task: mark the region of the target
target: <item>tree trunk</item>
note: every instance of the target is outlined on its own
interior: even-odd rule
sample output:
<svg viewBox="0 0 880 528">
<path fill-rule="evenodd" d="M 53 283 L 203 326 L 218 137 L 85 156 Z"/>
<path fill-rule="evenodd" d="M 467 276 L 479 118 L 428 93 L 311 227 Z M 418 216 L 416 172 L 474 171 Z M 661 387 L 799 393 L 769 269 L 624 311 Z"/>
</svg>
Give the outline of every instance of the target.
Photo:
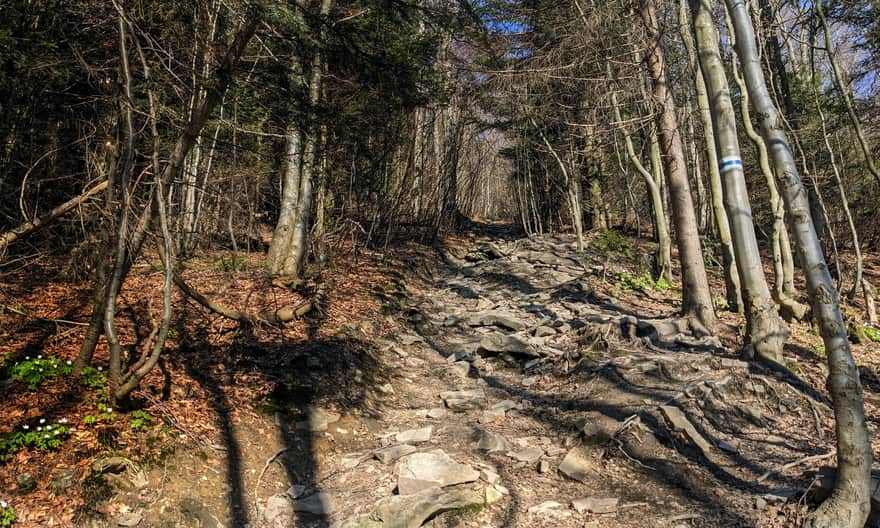
<svg viewBox="0 0 880 528">
<path fill-rule="evenodd" d="M 683 41 L 687 50 L 689 60 L 693 66 L 695 75 L 695 88 L 700 116 L 704 132 L 705 149 L 707 157 L 712 206 L 721 245 L 726 289 L 726 298 L 730 310 L 744 313 L 739 276 L 735 258 L 730 226 L 723 200 L 723 188 L 719 169 L 710 104 L 700 62 L 697 57 L 686 9 L 687 0 L 680 0 L 679 20 Z"/>
<path fill-rule="evenodd" d="M 665 160 L 665 166 L 682 273 L 682 313 L 696 326 L 695 330 L 712 333 L 717 323 L 709 287 L 688 179 L 685 155 L 678 127 L 674 100 L 668 90 L 664 60 L 659 29 L 653 0 L 642 0 L 640 4 L 640 14 L 648 35 L 648 53 L 646 58 L 653 87 L 653 94 L 658 107 L 657 122 L 658 134 Z"/>
<path fill-rule="evenodd" d="M 834 44 L 829 26 L 827 22 L 821 2 L 814 2 L 814 9 L 817 14 L 823 29 L 825 41 L 825 49 L 831 66 L 834 82 L 844 104 L 854 130 L 868 170 L 874 177 L 878 184 L 880 184 L 880 171 L 877 167 L 870 147 L 853 104 L 849 89 L 844 81 L 842 73 L 834 53 Z"/>
<path fill-rule="evenodd" d="M 784 368 L 782 352 L 788 331 L 776 310 L 764 273 L 763 266 L 755 233 L 735 125 L 735 117 L 719 49 L 719 41 L 709 0 L 691 0 L 693 26 L 702 72 L 712 106 L 712 120 L 714 126 L 717 152 L 721 157 L 719 167 L 722 179 L 725 206 L 732 230 L 732 236 L 737 264 L 742 286 L 747 326 L 747 341 L 746 352 L 778 368 Z"/>
<path fill-rule="evenodd" d="M 866 425 L 861 385 L 838 302 L 838 294 L 831 279 L 817 234 L 811 222 L 805 193 L 786 135 L 779 123 L 779 116 L 768 91 L 757 53 L 754 32 L 744 0 L 726 0 L 733 19 L 738 52 L 755 110 L 760 116 L 762 132 L 772 154 L 777 173 L 784 178 L 783 192 L 806 276 L 809 295 L 813 304 L 813 313 L 819 324 L 829 361 L 828 389 L 833 399 L 838 452 L 838 470 L 832 494 L 813 514 L 805 525 L 815 528 L 862 528 L 870 512 L 870 477 L 872 451 Z"/>
<path fill-rule="evenodd" d="M 267 256 L 266 267 L 270 274 L 277 275 L 284 275 L 284 260 L 289 251 L 296 219 L 295 214 L 298 202 L 301 183 L 302 167 L 301 133 L 296 127 L 291 125 L 287 129 L 285 141 L 285 152 L 284 167 L 279 215 L 271 241 Z"/>
<path fill-rule="evenodd" d="M 664 212 L 662 197 L 660 189 L 653 175 L 641 162 L 636 152 L 630 135 L 625 126 L 621 126 L 621 131 L 624 137 L 625 147 L 628 158 L 644 180 L 649 193 L 653 215 L 655 235 L 658 242 L 658 249 L 655 259 L 655 267 L 654 272 L 657 279 L 661 278 L 672 281 L 671 246 L 671 240 L 669 235 L 667 218 Z M 612 88 L 611 93 L 612 109 L 615 121 L 622 123 L 621 115 L 616 91 Z M 609 64 L 608 69 L 609 78 L 612 78 Z"/>
<path fill-rule="evenodd" d="M 780 307 L 781 312 L 787 320 L 801 320 L 807 315 L 807 307 L 799 303 L 790 296 L 790 289 L 786 286 L 793 283 L 793 267 L 789 244 L 783 242 L 783 237 L 787 243 L 788 232 L 785 226 L 783 202 L 780 197 L 764 140 L 752 125 L 748 93 L 745 83 L 741 76 L 735 59 L 731 59 L 732 73 L 740 93 L 740 107 L 743 126 L 747 136 L 752 143 L 757 153 L 760 168 L 768 190 L 770 206 L 774 218 L 771 236 L 771 245 L 775 279 L 773 297 Z M 729 35 L 734 35 L 729 14 L 725 8 L 725 17 Z"/>
</svg>

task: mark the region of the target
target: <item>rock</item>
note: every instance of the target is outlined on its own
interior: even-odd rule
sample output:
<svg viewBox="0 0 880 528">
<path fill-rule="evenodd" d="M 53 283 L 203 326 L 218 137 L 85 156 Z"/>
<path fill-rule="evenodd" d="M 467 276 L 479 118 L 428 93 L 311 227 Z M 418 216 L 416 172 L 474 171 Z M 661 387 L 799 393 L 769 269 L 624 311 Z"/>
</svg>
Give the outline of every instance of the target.
<svg viewBox="0 0 880 528">
<path fill-rule="evenodd" d="M 480 472 L 480 478 L 489 484 L 493 485 L 499 482 L 500 476 L 493 471 L 486 469 L 482 469 Z"/>
<path fill-rule="evenodd" d="M 314 515 L 329 515 L 333 509 L 331 498 L 327 493 L 320 492 L 306 496 L 302 496 L 292 501 L 292 506 L 294 511 L 308 513 Z"/>
<path fill-rule="evenodd" d="M 460 378 L 465 378 L 468 376 L 471 366 L 469 362 L 465 361 L 457 361 L 448 366 L 446 370 L 453 376 Z"/>
<path fill-rule="evenodd" d="M 761 510 L 765 509 L 767 506 L 767 501 L 763 498 L 758 496 L 755 500 L 755 505 L 756 509 Z"/>
<path fill-rule="evenodd" d="M 563 506 L 562 504 L 556 501 L 546 501 L 536 505 L 528 508 L 527 512 L 532 514 L 539 513 L 547 513 L 547 512 Z"/>
<path fill-rule="evenodd" d="M 533 447 L 526 447 L 526 448 L 516 451 L 507 454 L 518 461 L 529 463 L 527 464 L 534 464 L 543 456 L 544 452 L 541 448 Z"/>
<path fill-rule="evenodd" d="M 690 439 L 702 452 L 707 457 L 711 450 L 710 445 L 700 433 L 696 430 L 692 424 L 678 407 L 666 405 L 661 405 L 660 409 L 673 426 L 675 430 L 684 432 Z"/>
<path fill-rule="evenodd" d="M 498 410 L 506 412 L 517 407 L 517 403 L 512 400 L 503 400 L 490 406 L 490 410 Z"/>
<path fill-rule="evenodd" d="M 262 512 L 263 521 L 262 525 L 268 528 L 285 528 L 296 525 L 297 520 L 289 497 L 280 494 L 269 497 L 265 506 Z"/>
<path fill-rule="evenodd" d="M 513 331 L 518 331 L 525 328 L 525 324 L 512 316 L 513 315 L 492 311 L 473 314 L 468 318 L 468 325 L 473 327 L 482 326 L 496 326 Z"/>
<path fill-rule="evenodd" d="M 485 504 L 492 504 L 502 499 L 504 495 L 499 491 L 490 485 L 485 488 Z"/>
<path fill-rule="evenodd" d="M 318 432 L 327 431 L 328 425 L 340 421 L 341 415 L 338 413 L 332 412 L 316 406 L 309 406 L 307 411 L 308 420 L 301 421 L 296 424 L 297 429 L 306 430 L 313 432 Z"/>
<path fill-rule="evenodd" d="M 303 485 L 294 484 L 290 486 L 286 492 L 289 496 L 295 499 L 301 497 L 305 492 L 307 488 Z"/>
<path fill-rule="evenodd" d="M 502 410 L 496 410 L 491 409 L 487 410 L 484 410 L 478 420 L 479 424 L 484 424 L 496 422 L 504 419 L 506 413 Z"/>
<path fill-rule="evenodd" d="M 448 408 L 457 411 L 461 411 L 477 409 L 483 409 L 486 405 L 486 396 L 484 391 L 480 389 L 469 390 L 451 391 L 441 393 L 440 396 Z"/>
<path fill-rule="evenodd" d="M 141 513 L 135 512 L 127 512 L 119 514 L 116 518 L 116 522 L 117 526 L 124 527 L 132 527 L 136 526 L 141 522 L 143 517 Z"/>
<path fill-rule="evenodd" d="M 416 335 L 402 335 L 397 339 L 402 345 L 406 346 L 410 346 L 416 343 L 424 342 L 424 338 L 420 336 Z"/>
<path fill-rule="evenodd" d="M 385 464 L 389 464 L 409 454 L 413 453 L 418 450 L 411 445 L 405 444 L 398 444 L 378 449 L 372 454 L 380 461 Z"/>
<path fill-rule="evenodd" d="M 443 408 L 433 408 L 428 410 L 426 414 L 427 418 L 436 419 L 438 420 L 444 418 L 449 413 Z"/>
<path fill-rule="evenodd" d="M 534 347 L 519 337 L 496 332 L 486 336 L 480 341 L 478 350 L 497 354 L 506 353 L 525 356 L 533 358 L 541 356 Z"/>
<path fill-rule="evenodd" d="M 384 384 L 380 385 L 376 389 L 381 393 L 387 395 L 393 395 L 395 392 L 393 387 L 389 382 Z M 409 359 L 406 363 L 409 364 Z M 408 358 L 411 359 L 416 359 L 414 358 Z"/>
<path fill-rule="evenodd" d="M 601 439 L 603 435 L 603 430 L 596 424 L 587 418 L 584 418 L 579 421 L 577 425 L 579 431 L 583 434 L 585 438 L 590 439 Z"/>
<path fill-rule="evenodd" d="M 721 450 L 732 453 L 736 453 L 739 449 L 738 445 L 723 440 L 718 443 L 718 446 Z"/>
<path fill-rule="evenodd" d="M 538 338 L 545 337 L 553 336 L 557 333 L 556 329 L 548 326 L 541 325 L 536 327 L 533 331 L 533 335 Z"/>
<path fill-rule="evenodd" d="M 55 474 L 50 483 L 49 487 L 52 492 L 59 495 L 72 487 L 76 484 L 76 469 L 59 469 Z"/>
<path fill-rule="evenodd" d="M 509 442 L 504 437 L 499 434 L 488 431 L 482 431 L 478 443 L 478 449 L 487 452 L 508 451 L 511 447 Z"/>
<path fill-rule="evenodd" d="M 510 493 L 508 489 L 504 486 L 500 484 L 495 484 L 494 488 L 503 495 L 507 495 Z"/>
<path fill-rule="evenodd" d="M 462 485 L 446 488 L 430 488 L 412 494 L 391 496 L 381 500 L 376 504 L 371 512 L 345 520 L 340 524 L 338 528 L 419 528 L 430 518 L 440 512 L 483 505 L 491 494 L 479 487 Z M 295 523 L 287 526 L 296 526 Z"/>
<path fill-rule="evenodd" d="M 584 449 L 580 447 L 575 447 L 568 452 L 564 458 L 558 469 L 561 472 L 570 478 L 585 483 L 594 478 L 596 473 L 592 465 L 592 461 Z"/>
<path fill-rule="evenodd" d="M 398 463 L 398 491 L 400 495 L 406 495 L 414 493 L 430 488 L 472 482 L 479 478 L 479 473 L 468 465 L 458 463 L 441 450 L 436 450 L 431 452 L 415 453 L 405 457 Z"/>
<path fill-rule="evenodd" d="M 539 473 L 544 474 L 549 473 L 551 469 L 551 465 L 549 461 L 547 460 L 540 460 L 538 467 L 538 471 Z"/>
<path fill-rule="evenodd" d="M 613 513 L 617 511 L 619 500 L 618 498 L 608 498 L 586 497 L 572 501 L 572 507 L 579 513 L 587 512 L 589 513 L 602 514 Z"/>
<path fill-rule="evenodd" d="M 429 441 L 432 435 L 433 430 L 433 426 L 428 426 L 423 428 L 410 430 L 401 432 L 396 435 L 397 442 L 405 444 L 410 444 L 421 443 Z"/>
<path fill-rule="evenodd" d="M 522 385 L 526 387 L 528 387 L 532 386 L 538 382 L 539 380 L 538 376 L 529 376 L 531 377 L 526 377 L 522 379 Z"/>
<path fill-rule="evenodd" d="M 17 487 L 18 493 L 23 494 L 28 493 L 36 489 L 37 485 L 35 480 L 32 475 L 28 472 L 24 472 L 15 476 L 15 480 Z"/>
<path fill-rule="evenodd" d="M 198 500 L 188 497 L 186 497 L 180 500 L 179 507 L 181 513 L 193 519 L 197 522 L 196 526 L 203 528 L 222 528 L 222 524 L 203 503 Z M 286 524 L 276 524 L 265 527 L 267 528 L 280 528 L 290 526 L 293 514 L 291 509 L 290 517 L 288 515 Z"/>
<path fill-rule="evenodd" d="M 98 459 L 93 462 L 91 466 L 93 471 L 97 473 L 121 473 L 134 466 L 133 462 L 126 458 L 118 456 L 111 456 Z"/>
</svg>

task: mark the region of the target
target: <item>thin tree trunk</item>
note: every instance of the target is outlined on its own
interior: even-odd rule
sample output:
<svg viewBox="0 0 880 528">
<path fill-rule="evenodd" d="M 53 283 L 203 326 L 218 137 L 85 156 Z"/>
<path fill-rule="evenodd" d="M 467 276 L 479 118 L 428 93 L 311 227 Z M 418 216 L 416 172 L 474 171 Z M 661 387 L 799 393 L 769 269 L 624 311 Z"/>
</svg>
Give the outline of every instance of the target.
<svg viewBox="0 0 880 528">
<path fill-rule="evenodd" d="M 849 89 L 845 82 L 834 52 L 835 45 L 824 12 L 821 2 L 813 2 L 814 9 L 822 25 L 825 41 L 825 48 L 832 70 L 834 82 L 841 97 L 854 130 L 867 167 L 876 180 L 880 185 L 880 169 L 877 168 L 872 152 L 853 104 Z"/>
<path fill-rule="evenodd" d="M 862 392 L 859 376 L 846 333 L 846 328 L 838 302 L 838 294 L 831 279 L 817 234 L 811 223 L 806 195 L 786 136 L 780 125 L 778 114 L 767 88 L 757 53 L 753 27 L 743 0 L 726 0 L 733 19 L 737 43 L 737 49 L 755 110 L 759 114 L 763 135 L 770 148 L 777 171 L 784 179 L 783 191 L 807 280 L 808 293 L 813 303 L 813 315 L 817 319 L 828 357 L 829 369 L 828 388 L 833 400 L 838 452 L 838 470 L 832 495 L 812 514 L 805 525 L 815 528 L 863 528 L 870 511 L 870 477 L 872 451 L 866 425 Z"/>
<path fill-rule="evenodd" d="M 642 164 L 636 152 L 630 135 L 625 126 L 621 125 L 621 129 L 624 139 L 627 156 L 637 171 L 643 178 L 648 189 L 652 210 L 656 237 L 658 242 L 658 249 L 655 259 L 655 266 L 654 273 L 657 278 L 661 278 L 672 281 L 671 246 L 671 240 L 668 229 L 667 218 L 664 212 L 662 197 L 659 187 L 651 172 Z M 621 115 L 616 91 L 612 87 L 611 94 L 612 107 L 615 121 L 622 123 Z M 610 65 L 608 71 L 611 79 Z"/>
<path fill-rule="evenodd" d="M 723 184 L 724 202 L 731 228 L 736 260 L 742 286 L 747 326 L 747 339 L 746 352 L 752 357 L 756 357 L 778 368 L 784 368 L 782 352 L 788 331 L 776 310 L 765 276 L 754 227 L 741 158 L 735 123 L 736 119 L 731 100 L 718 44 L 719 40 L 712 12 L 710 0 L 691 0 L 691 7 L 695 37 L 702 72 L 712 106 L 712 118 L 715 134 L 717 152 L 721 158 L 719 166 Z"/>
<path fill-rule="evenodd" d="M 661 147 L 666 158 L 666 172 L 682 274 L 682 312 L 694 327 L 695 333 L 713 333 L 717 321 L 710 292 L 689 184 L 683 146 L 677 124 L 675 104 L 667 86 L 665 63 L 653 0 L 642 0 L 640 4 L 640 14 L 648 35 L 648 53 L 646 58 L 653 87 L 654 99 L 658 105 L 657 126 Z"/>
</svg>

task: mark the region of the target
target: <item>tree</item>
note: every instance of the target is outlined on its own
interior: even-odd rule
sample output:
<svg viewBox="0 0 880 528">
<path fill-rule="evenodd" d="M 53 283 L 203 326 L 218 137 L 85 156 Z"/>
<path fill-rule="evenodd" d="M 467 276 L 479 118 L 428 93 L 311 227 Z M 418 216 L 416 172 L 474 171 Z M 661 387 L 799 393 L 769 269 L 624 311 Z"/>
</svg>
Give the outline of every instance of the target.
<svg viewBox="0 0 880 528">
<path fill-rule="evenodd" d="M 831 278 L 817 234 L 811 221 L 806 195 L 787 137 L 780 124 L 778 112 L 769 93 L 758 56 L 754 31 L 744 0 L 726 0 L 732 17 L 736 36 L 736 50 L 742 64 L 747 85 L 756 113 L 760 115 L 762 133 L 772 155 L 776 172 L 783 178 L 783 193 L 806 277 L 814 315 L 818 322 L 828 358 L 829 368 L 828 388 L 833 398 L 838 450 L 838 472 L 832 494 L 812 515 L 806 525 L 816 528 L 862 528 L 870 511 L 870 476 L 872 452 L 866 425 L 863 399 L 859 376 L 851 351 L 839 305 L 839 296 Z"/>
</svg>

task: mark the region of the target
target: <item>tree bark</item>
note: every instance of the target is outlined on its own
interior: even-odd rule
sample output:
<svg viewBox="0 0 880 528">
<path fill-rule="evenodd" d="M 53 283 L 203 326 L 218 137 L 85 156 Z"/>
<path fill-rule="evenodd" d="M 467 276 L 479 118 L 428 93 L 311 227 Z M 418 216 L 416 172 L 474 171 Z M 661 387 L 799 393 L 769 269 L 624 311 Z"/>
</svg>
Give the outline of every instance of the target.
<svg viewBox="0 0 880 528">
<path fill-rule="evenodd" d="M 838 470 L 833 492 L 808 519 L 806 525 L 815 528 L 862 528 L 870 512 L 870 476 L 872 452 L 866 425 L 862 392 L 859 376 L 846 333 L 846 328 L 838 302 L 838 293 L 833 284 L 818 237 L 810 219 L 806 194 L 785 133 L 780 125 L 779 116 L 767 88 L 757 52 L 753 27 L 743 0 L 726 0 L 733 19 L 738 53 L 755 110 L 760 116 L 762 132 L 773 158 L 777 173 L 783 177 L 783 192 L 806 276 L 808 290 L 827 352 L 829 365 L 828 389 L 833 399 L 838 455 Z"/>
<path fill-rule="evenodd" d="M 667 86 L 665 63 L 653 0 L 642 0 L 640 4 L 640 14 L 648 36 L 648 52 L 646 58 L 653 88 L 654 99 L 658 105 L 657 122 L 658 134 L 665 160 L 665 167 L 682 273 L 682 314 L 691 321 L 697 332 L 712 333 L 717 323 L 709 287 L 688 179 L 685 155 L 678 127 L 675 104 Z"/>
<path fill-rule="evenodd" d="M 691 0 L 693 26 L 702 72 L 712 106 L 712 119 L 714 127 L 717 152 L 721 158 L 719 168 L 722 179 L 725 207 L 732 231 L 732 239 L 742 286 L 747 326 L 747 338 L 746 353 L 762 360 L 777 368 L 784 368 L 782 352 L 788 331 L 776 310 L 765 276 L 754 227 L 735 125 L 736 120 L 721 59 L 718 35 L 714 23 L 710 0 Z"/>
<path fill-rule="evenodd" d="M 703 126 L 705 147 L 709 176 L 709 183 L 712 207 L 721 245 L 726 289 L 726 299 L 730 310 L 743 313 L 743 306 L 739 276 L 736 263 L 729 221 L 723 204 L 723 189 L 719 169 L 710 104 L 700 62 L 697 57 L 686 6 L 688 0 L 680 0 L 679 21 L 683 41 L 695 74 L 695 89 L 701 122 Z"/>
</svg>

